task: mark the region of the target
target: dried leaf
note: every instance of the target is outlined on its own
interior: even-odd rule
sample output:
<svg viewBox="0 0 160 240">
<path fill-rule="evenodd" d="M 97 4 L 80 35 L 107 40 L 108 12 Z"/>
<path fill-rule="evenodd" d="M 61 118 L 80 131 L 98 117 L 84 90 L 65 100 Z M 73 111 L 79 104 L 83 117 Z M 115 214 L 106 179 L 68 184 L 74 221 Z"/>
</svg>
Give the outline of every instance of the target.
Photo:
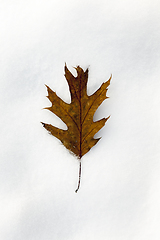
<svg viewBox="0 0 160 240">
<path fill-rule="evenodd" d="M 93 122 L 93 117 L 96 110 L 107 97 L 106 96 L 107 88 L 110 84 L 111 77 L 107 82 L 103 83 L 99 89 L 95 93 L 90 96 L 87 95 L 88 68 L 84 73 L 82 68 L 78 66 L 75 68 L 77 72 L 77 77 L 74 77 L 65 64 L 65 77 L 68 83 L 71 96 L 71 104 L 66 103 L 60 98 L 47 86 L 48 94 L 48 98 L 51 102 L 53 106 L 46 108 L 55 114 L 67 125 L 68 129 L 66 130 L 60 129 L 49 124 L 43 123 L 44 128 L 48 130 L 51 134 L 60 140 L 66 148 L 72 152 L 81 160 L 82 156 L 83 156 L 98 142 L 100 138 L 96 139 L 95 140 L 94 136 L 105 124 L 109 117 L 108 118 L 104 118 L 98 121 Z M 80 160 L 79 178 L 79 182 L 78 187 L 76 191 L 77 192 L 79 188 L 81 171 L 81 162 Z"/>
</svg>

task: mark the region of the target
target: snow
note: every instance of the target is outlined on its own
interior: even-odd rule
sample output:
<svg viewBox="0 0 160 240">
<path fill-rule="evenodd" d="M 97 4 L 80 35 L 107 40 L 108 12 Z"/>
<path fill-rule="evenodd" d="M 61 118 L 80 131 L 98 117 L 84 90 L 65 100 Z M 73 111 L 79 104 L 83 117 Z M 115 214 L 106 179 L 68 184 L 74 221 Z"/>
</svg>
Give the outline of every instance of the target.
<svg viewBox="0 0 160 240">
<path fill-rule="evenodd" d="M 0 160 L 0 240 L 49 240 L 53 239 L 62 240 L 107 240 L 160 240 L 160 207 L 159 203 L 160 195 L 160 113 L 159 109 L 160 103 L 159 91 L 160 87 L 160 25 L 160 19 L 159 12 L 160 4 L 158 0 L 137 0 L 133 1 L 103 0 L 96 1 L 84 0 L 70 0 L 66 1 L 58 0 L 20 0 L 1 0 L 0 17 L 0 63 L 1 67 L 0 78 L 1 139 Z M 74 67 L 78 65 L 85 69 L 89 67 L 88 95 L 92 93 L 113 74 L 112 80 L 107 94 L 109 98 L 105 100 L 94 116 L 94 121 L 111 115 L 105 126 L 95 137 L 103 137 L 82 160 L 82 175 L 80 191 L 75 193 L 78 181 L 79 164 L 77 159 L 67 151 L 57 139 L 47 133 L 39 122 L 50 123 L 63 129 L 66 125 L 51 113 L 43 108 L 49 106 L 45 84 L 52 88 L 65 102 L 70 102 L 69 90 L 64 75 L 64 67 L 65 61 L 71 73 L 76 74 Z"/>
</svg>

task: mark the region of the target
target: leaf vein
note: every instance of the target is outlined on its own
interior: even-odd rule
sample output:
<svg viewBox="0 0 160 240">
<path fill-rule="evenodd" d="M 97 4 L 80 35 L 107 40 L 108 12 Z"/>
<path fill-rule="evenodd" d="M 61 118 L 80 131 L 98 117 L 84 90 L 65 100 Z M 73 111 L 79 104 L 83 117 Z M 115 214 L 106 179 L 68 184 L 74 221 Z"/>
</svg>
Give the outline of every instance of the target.
<svg viewBox="0 0 160 240">
<path fill-rule="evenodd" d="M 66 111 L 64 107 L 58 102 L 58 104 L 64 111 L 72 120 L 75 124 L 78 130 L 79 131 L 80 131 L 78 126 L 74 119 L 72 117 L 68 112 L 69 111 Z M 64 102 L 65 104 L 70 105 L 68 104 Z M 60 118 L 62 117 L 57 116 Z M 53 103 L 52 104 L 53 106 Z"/>
<path fill-rule="evenodd" d="M 84 122 L 88 114 L 88 113 L 92 107 L 94 103 L 103 92 L 103 91 L 107 90 L 105 89 L 103 90 L 102 90 L 98 96 L 96 97 L 98 98 L 95 98 L 90 107 L 89 107 L 87 112 L 82 122 L 82 126 Z M 99 107 L 99 106 L 98 105 L 98 107 Z"/>
</svg>

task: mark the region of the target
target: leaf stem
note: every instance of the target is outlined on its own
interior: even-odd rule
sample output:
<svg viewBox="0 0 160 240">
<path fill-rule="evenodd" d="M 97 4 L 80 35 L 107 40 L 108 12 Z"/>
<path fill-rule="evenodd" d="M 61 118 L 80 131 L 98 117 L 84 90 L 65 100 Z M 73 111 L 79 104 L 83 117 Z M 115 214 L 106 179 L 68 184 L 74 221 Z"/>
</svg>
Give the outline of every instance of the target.
<svg viewBox="0 0 160 240">
<path fill-rule="evenodd" d="M 79 172 L 79 177 L 78 186 L 76 190 L 74 191 L 77 193 L 79 189 L 80 185 L 81 177 L 81 161 L 80 159 Z"/>
</svg>

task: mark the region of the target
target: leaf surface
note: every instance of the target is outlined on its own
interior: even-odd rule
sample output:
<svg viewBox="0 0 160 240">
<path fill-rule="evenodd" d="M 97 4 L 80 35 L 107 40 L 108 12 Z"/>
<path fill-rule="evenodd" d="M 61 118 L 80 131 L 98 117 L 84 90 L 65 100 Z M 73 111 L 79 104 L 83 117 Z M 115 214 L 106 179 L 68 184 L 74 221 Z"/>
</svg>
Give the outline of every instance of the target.
<svg viewBox="0 0 160 240">
<path fill-rule="evenodd" d="M 105 124 L 109 117 L 108 118 L 104 118 L 98 121 L 93 122 L 93 117 L 96 110 L 107 97 L 106 96 L 107 88 L 110 84 L 111 78 L 100 86 L 100 87 L 95 93 L 90 96 L 87 95 L 88 68 L 85 72 L 81 67 L 78 66 L 75 68 L 78 76 L 74 77 L 65 64 L 65 77 L 68 83 L 71 96 L 71 103 L 69 104 L 65 102 L 60 98 L 47 86 L 48 96 L 47 96 L 50 101 L 52 105 L 46 108 L 56 115 L 67 125 L 68 129 L 66 130 L 60 129 L 50 124 L 42 123 L 44 128 L 50 132 L 54 136 L 60 140 L 66 148 L 72 152 L 80 159 L 98 142 L 100 138 L 96 139 L 95 140 L 94 136 Z"/>
</svg>

